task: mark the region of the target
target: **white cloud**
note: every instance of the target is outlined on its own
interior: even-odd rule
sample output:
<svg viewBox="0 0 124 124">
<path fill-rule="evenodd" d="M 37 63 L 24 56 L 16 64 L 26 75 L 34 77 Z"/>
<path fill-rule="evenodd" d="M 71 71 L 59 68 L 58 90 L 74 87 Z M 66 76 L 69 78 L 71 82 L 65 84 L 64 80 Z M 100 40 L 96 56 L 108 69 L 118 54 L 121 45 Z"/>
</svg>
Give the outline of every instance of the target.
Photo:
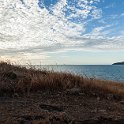
<svg viewBox="0 0 124 124">
<path fill-rule="evenodd" d="M 122 13 L 121 15 L 123 18 L 124 14 L 124 13 Z"/>
<path fill-rule="evenodd" d="M 85 32 L 86 27 L 85 23 L 88 22 L 84 20 L 88 18 L 89 17 L 95 19 L 101 18 L 102 11 L 98 8 L 93 5 L 94 2 L 100 2 L 100 0 L 78 0 L 77 6 L 78 4 L 79 8 L 75 8 L 75 6 L 69 6 L 67 0 L 60 0 L 56 5 L 51 8 L 52 10 L 52 14 L 50 13 L 49 12 L 46 8 L 42 9 L 38 6 L 38 0 L 1 0 L 0 3 L 0 56 L 7 58 L 14 58 L 25 59 L 29 58 L 36 59 L 40 59 L 39 60 L 44 56 L 40 56 L 41 53 L 44 53 L 47 57 L 46 52 L 60 51 L 68 49 L 75 49 L 82 48 L 80 49 L 95 48 L 101 48 L 99 47 L 106 48 L 112 46 L 111 44 L 114 43 L 116 47 L 117 40 L 121 40 L 124 38 L 122 37 L 110 39 L 109 38 L 105 39 L 103 33 L 101 37 L 100 34 L 102 32 L 102 28 L 100 28 L 94 29 L 94 31 L 87 35 L 86 34 L 82 36 L 81 33 Z M 73 12 L 67 16 L 65 12 L 69 10 Z M 77 22 L 71 21 L 71 19 L 75 19 L 79 20 Z M 104 47 L 103 43 L 107 46 Z M 119 47 L 121 47 L 122 47 L 122 43 Z M 110 41 L 113 40 L 112 42 Z"/>
</svg>

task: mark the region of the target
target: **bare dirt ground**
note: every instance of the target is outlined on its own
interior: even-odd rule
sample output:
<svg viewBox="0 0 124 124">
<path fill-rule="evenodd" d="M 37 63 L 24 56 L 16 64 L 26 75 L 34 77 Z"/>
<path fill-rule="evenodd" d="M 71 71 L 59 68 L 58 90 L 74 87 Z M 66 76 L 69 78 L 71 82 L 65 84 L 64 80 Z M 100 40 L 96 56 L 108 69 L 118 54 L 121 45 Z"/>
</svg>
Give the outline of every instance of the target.
<svg viewBox="0 0 124 124">
<path fill-rule="evenodd" d="M 39 91 L 39 92 L 30 93 L 30 95 L 25 97 L 19 97 L 18 94 L 14 94 L 16 95 L 12 97 L 0 97 L 0 124 L 124 124 L 124 101 L 122 100 L 107 99 L 98 97 L 88 96 L 87 95 L 83 93 L 75 94 L 68 94 L 65 92 L 60 91 L 54 92 L 43 91 Z"/>
</svg>

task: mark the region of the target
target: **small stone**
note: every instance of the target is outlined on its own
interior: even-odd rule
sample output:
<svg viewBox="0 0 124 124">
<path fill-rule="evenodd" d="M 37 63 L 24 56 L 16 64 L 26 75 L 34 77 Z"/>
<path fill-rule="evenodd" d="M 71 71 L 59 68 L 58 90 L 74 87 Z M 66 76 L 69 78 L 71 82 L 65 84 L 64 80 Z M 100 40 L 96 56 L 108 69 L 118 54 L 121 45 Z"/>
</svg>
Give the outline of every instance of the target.
<svg viewBox="0 0 124 124">
<path fill-rule="evenodd" d="M 100 97 L 97 97 L 97 101 L 100 101 Z"/>
<path fill-rule="evenodd" d="M 18 98 L 19 96 L 19 94 L 18 93 L 14 93 L 13 97 L 14 97 Z"/>
<path fill-rule="evenodd" d="M 95 109 L 90 112 L 94 113 L 97 113 L 98 111 L 99 110 Z"/>
<path fill-rule="evenodd" d="M 124 105 L 124 101 L 120 101 L 120 103 Z"/>
<path fill-rule="evenodd" d="M 106 113 L 106 110 L 99 110 L 99 112 Z"/>
<path fill-rule="evenodd" d="M 81 94 L 81 89 L 79 88 L 74 88 L 76 87 L 69 89 L 67 90 L 67 94 L 75 95 L 79 95 L 80 92 Z"/>
<path fill-rule="evenodd" d="M 84 95 L 86 94 L 84 93 L 79 93 L 79 95 L 83 96 Z"/>
<path fill-rule="evenodd" d="M 108 94 L 107 98 L 108 100 L 112 100 L 113 98 L 113 94 Z"/>
</svg>

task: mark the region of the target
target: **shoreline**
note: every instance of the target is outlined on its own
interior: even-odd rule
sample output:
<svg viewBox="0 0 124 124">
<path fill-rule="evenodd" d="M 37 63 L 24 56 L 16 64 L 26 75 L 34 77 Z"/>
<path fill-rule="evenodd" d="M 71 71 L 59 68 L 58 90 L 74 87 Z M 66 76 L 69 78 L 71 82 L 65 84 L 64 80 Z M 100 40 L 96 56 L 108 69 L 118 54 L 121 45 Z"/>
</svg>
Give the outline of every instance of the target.
<svg viewBox="0 0 124 124">
<path fill-rule="evenodd" d="M 123 83 L 124 81 L 123 72 L 124 74 L 124 68 L 123 68 L 124 66 L 107 65 L 36 65 L 35 67 L 35 65 L 31 68 L 42 69 L 40 70 L 44 69 L 50 71 L 54 70 L 54 72 L 70 73 L 76 75 L 80 75 L 84 77 L 93 78 L 101 80 L 103 80 L 117 82 Z"/>
</svg>

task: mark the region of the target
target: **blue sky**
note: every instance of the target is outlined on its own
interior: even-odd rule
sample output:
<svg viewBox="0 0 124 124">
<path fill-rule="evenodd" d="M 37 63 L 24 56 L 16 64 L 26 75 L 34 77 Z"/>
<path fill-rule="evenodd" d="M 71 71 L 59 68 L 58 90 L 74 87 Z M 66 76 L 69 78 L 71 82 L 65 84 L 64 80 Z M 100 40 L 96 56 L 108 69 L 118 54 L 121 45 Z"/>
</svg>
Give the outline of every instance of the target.
<svg viewBox="0 0 124 124">
<path fill-rule="evenodd" d="M 33 64 L 70 64 L 110 64 L 117 61 L 124 61 L 124 0 L 35 0 L 8 0 L 6 1 L 2 0 L 0 3 L 0 60 L 8 60 L 16 62 L 22 64 L 28 63 L 29 62 Z"/>
</svg>

